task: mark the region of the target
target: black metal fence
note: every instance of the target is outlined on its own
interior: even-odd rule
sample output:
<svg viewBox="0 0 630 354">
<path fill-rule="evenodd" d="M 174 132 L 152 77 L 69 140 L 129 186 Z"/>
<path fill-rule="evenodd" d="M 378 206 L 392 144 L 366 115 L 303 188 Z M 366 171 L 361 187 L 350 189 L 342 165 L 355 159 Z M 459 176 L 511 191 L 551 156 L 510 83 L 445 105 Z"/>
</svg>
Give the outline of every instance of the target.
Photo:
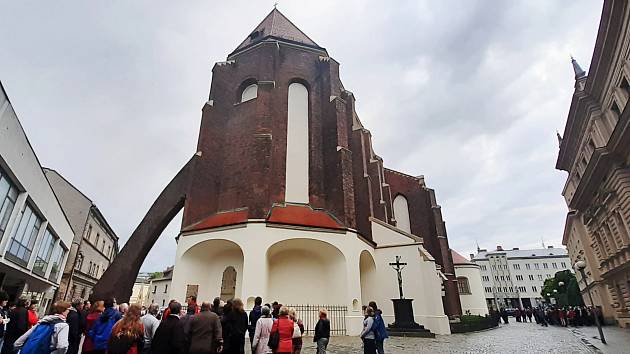
<svg viewBox="0 0 630 354">
<path fill-rule="evenodd" d="M 319 309 L 326 309 L 331 327 L 331 336 L 341 336 L 346 335 L 346 324 L 347 306 L 337 305 L 284 305 L 290 308 L 294 308 L 296 311 L 297 317 L 302 320 L 305 330 L 305 335 L 314 335 L 315 327 L 319 319 Z"/>
</svg>

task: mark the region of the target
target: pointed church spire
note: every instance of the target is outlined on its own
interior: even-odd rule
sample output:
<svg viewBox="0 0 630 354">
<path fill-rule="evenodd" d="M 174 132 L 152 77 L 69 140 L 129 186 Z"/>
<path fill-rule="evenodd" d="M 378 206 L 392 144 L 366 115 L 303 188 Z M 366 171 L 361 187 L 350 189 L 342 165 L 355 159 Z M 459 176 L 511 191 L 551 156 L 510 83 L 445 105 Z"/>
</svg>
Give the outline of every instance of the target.
<svg viewBox="0 0 630 354">
<path fill-rule="evenodd" d="M 326 50 L 317 44 L 296 26 L 276 8 L 277 2 L 273 9 L 236 49 L 227 57 L 229 57 L 262 41 L 269 38 L 277 40 L 310 47 L 315 49 Z"/>
<path fill-rule="evenodd" d="M 586 77 L 586 73 L 580 66 L 573 56 L 571 56 L 571 60 L 573 68 L 575 75 L 575 80 L 577 80 L 581 78 Z"/>
</svg>

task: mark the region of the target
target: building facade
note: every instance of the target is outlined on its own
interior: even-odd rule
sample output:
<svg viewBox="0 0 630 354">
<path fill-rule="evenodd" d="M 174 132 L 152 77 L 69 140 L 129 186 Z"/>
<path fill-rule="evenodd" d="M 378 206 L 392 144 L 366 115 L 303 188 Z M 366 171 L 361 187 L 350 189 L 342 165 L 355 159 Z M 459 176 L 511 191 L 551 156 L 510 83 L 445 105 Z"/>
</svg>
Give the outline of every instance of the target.
<svg viewBox="0 0 630 354">
<path fill-rule="evenodd" d="M 547 248 L 523 250 L 516 248 L 505 250 L 498 245 L 495 251 L 479 250 L 476 255 L 471 255 L 472 261 L 480 266 L 482 280 L 487 306 L 496 310 L 503 307 L 514 308 L 519 308 L 535 307 L 542 304 L 543 300 L 541 293 L 545 280 L 554 277 L 556 272 L 571 269 L 571 262 L 566 249 L 549 246 Z"/>
<path fill-rule="evenodd" d="M 173 274 L 173 267 L 171 266 L 164 270 L 161 275 L 150 280 L 149 289 L 150 291 L 149 296 L 151 304 L 155 303 L 162 307 L 168 306 L 170 300 L 170 296 L 171 286 Z"/>
<path fill-rule="evenodd" d="M 40 313 L 44 312 L 54 298 L 55 294 L 59 287 L 63 270 L 74 235 L 73 231 L 50 185 L 2 85 L 0 83 L 0 287 L 9 294 L 11 301 L 23 295 L 40 301 Z"/>
<path fill-rule="evenodd" d="M 150 277 L 148 273 L 140 273 L 136 279 L 133 287 L 132 294 L 129 300 L 129 304 L 137 304 L 141 306 L 147 306 L 151 304 L 150 297 L 151 290 L 150 289 Z"/>
<path fill-rule="evenodd" d="M 458 286 L 458 290 L 463 314 L 477 315 L 482 316 L 489 314 L 489 310 L 486 301 L 486 296 L 484 288 L 482 284 L 481 270 L 480 266 L 467 259 L 452 249 L 451 252 Z"/>
<path fill-rule="evenodd" d="M 339 77 L 339 64 L 275 8 L 224 61 L 214 65 L 209 99 L 203 107 L 197 153 L 164 193 L 164 200 L 183 184 L 183 220 L 169 295 L 180 302 L 190 295 L 206 300 L 219 296 L 225 299 L 240 297 L 251 307 L 256 296 L 290 305 L 317 304 L 346 309 L 342 318 L 331 322 L 344 324 L 341 334 L 357 335 L 363 326 L 362 306 L 373 300 L 378 303 L 388 324 L 394 321 L 392 298 L 399 297 L 397 276 L 389 264 L 399 255 L 407 265 L 403 272 L 405 297 L 414 299 L 413 306 L 416 321 L 437 334 L 450 333 L 448 317 L 461 315 L 460 299 L 444 221 L 433 190 L 426 186 L 424 179 L 385 168 L 382 159 L 372 150 L 371 133 L 362 124 L 356 112 L 354 95 L 344 88 Z M 111 294 L 117 274 L 105 274 L 109 287 L 103 294 Z M 144 218 L 155 223 L 156 208 Z M 120 270 L 129 269 L 129 265 L 120 263 Z M 191 175 L 188 185 L 181 178 Z M 182 198 L 172 198 L 179 204 Z"/>
<path fill-rule="evenodd" d="M 568 247 L 572 261 L 584 260 L 587 264 L 586 271 L 587 280 L 577 275 L 584 301 L 588 304 L 587 290 L 594 294 L 594 305 L 600 306 L 605 317 L 625 327 L 630 326 L 630 235 L 630 116 L 627 104 L 630 92 L 630 6 L 627 1 L 605 0 L 594 50 L 588 74 L 572 59 L 575 77 L 574 91 L 563 136 L 558 136 L 560 144 L 556 168 L 567 172 L 568 176 L 562 193 L 569 209 L 565 225 L 563 243 Z"/>
<path fill-rule="evenodd" d="M 45 168 L 44 172 L 66 215 L 75 234 L 63 274 L 57 298 L 62 300 L 69 301 L 76 299 L 87 299 L 91 293 L 93 287 L 112 261 L 118 252 L 118 238 L 96 205 L 90 199 L 55 170 Z"/>
</svg>

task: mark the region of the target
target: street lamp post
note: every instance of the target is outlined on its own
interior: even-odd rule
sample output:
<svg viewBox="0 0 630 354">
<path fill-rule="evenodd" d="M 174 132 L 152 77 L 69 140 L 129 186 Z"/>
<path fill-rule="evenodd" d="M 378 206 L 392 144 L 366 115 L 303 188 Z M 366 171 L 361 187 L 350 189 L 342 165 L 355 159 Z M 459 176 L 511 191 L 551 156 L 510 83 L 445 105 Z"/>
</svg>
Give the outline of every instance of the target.
<svg viewBox="0 0 630 354">
<path fill-rule="evenodd" d="M 585 272 L 586 264 L 584 260 L 580 260 L 575 263 L 574 268 L 575 270 L 579 271 L 584 281 L 591 304 L 593 306 L 594 312 L 595 322 L 597 326 L 601 342 L 606 345 L 606 342 L 603 331 L 601 325 L 599 321 L 599 317 L 597 312 L 597 308 L 594 303 L 588 284 Z"/>
</svg>

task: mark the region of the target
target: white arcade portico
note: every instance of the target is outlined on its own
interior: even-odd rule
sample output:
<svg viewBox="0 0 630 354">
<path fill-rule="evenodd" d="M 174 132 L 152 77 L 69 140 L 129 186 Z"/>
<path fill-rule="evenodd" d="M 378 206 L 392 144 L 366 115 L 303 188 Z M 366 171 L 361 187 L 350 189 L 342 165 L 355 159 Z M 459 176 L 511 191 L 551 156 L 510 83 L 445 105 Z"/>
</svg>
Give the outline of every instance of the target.
<svg viewBox="0 0 630 354">
<path fill-rule="evenodd" d="M 442 281 L 433 259 L 424 248 L 420 239 L 374 219 L 372 225 L 374 237 L 379 246 L 375 247 L 352 231 L 337 231 L 271 224 L 253 221 L 243 224 L 198 232 L 183 233 L 179 238 L 171 295 L 175 299 L 184 300 L 188 286 L 198 285 L 198 298 L 206 301 L 221 295 L 223 298 L 240 297 L 251 309 L 255 296 L 262 296 L 265 302 L 277 301 L 284 304 L 314 304 L 347 306 L 346 332 L 349 336 L 360 333 L 363 317 L 361 306 L 372 300 L 376 301 L 382 309 L 385 320 L 389 323 L 394 322 L 392 299 L 398 297 L 398 285 L 395 271 L 388 265 L 399 254 L 408 265 L 403 272 L 405 297 L 414 299 L 415 320 L 437 334 L 450 334 L 448 319 L 444 314 L 441 296 L 441 285 Z"/>
</svg>

